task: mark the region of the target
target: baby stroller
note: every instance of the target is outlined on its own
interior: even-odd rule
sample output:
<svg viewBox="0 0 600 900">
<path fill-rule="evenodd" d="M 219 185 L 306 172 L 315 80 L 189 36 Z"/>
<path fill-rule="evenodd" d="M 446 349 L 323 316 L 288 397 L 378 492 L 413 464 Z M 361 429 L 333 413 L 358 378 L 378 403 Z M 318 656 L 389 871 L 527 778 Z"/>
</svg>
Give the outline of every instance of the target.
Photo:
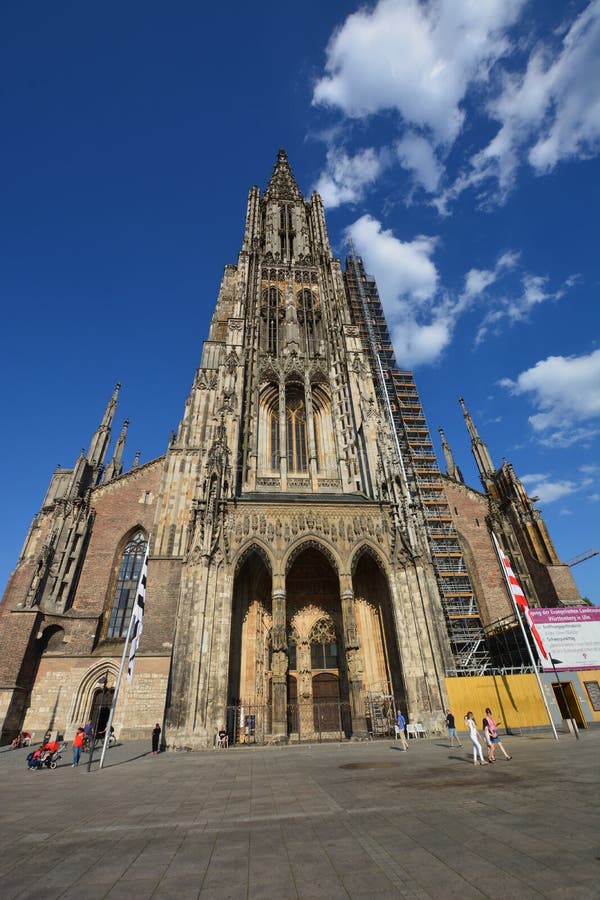
<svg viewBox="0 0 600 900">
<path fill-rule="evenodd" d="M 41 748 L 29 754 L 27 758 L 28 767 L 32 769 L 41 769 L 45 767 L 51 769 L 57 769 L 58 760 L 62 758 L 61 754 L 67 745 L 64 743 L 54 749 L 49 749 Z"/>
</svg>

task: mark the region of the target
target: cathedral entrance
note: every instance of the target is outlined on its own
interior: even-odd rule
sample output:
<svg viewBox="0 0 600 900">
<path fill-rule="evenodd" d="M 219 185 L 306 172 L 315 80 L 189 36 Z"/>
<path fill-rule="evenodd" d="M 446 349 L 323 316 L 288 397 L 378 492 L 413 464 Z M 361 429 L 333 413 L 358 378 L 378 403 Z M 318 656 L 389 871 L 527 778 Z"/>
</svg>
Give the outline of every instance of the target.
<svg viewBox="0 0 600 900">
<path fill-rule="evenodd" d="M 367 551 L 356 557 L 351 585 L 355 596 L 342 602 L 339 576 L 327 553 L 313 542 L 299 551 L 289 564 L 284 591 L 279 591 L 279 632 L 274 626 L 272 577 L 266 558 L 258 550 L 249 554 L 239 568 L 234 585 L 229 671 L 228 724 L 231 741 L 246 742 L 338 740 L 350 737 L 356 728 L 352 714 L 369 717 L 369 731 L 392 730 L 396 706 L 404 707 L 405 696 L 387 580 L 377 560 Z M 346 647 L 346 635 L 355 633 L 354 644 Z"/>
<path fill-rule="evenodd" d="M 227 727 L 230 742 L 250 743 L 267 741 L 272 729 L 271 639 L 272 621 L 272 577 L 266 558 L 258 548 L 249 553 L 239 566 L 234 583 L 229 662 Z"/>
<path fill-rule="evenodd" d="M 319 733 L 331 733 L 341 729 L 340 714 L 340 695 L 339 680 L 337 676 L 329 673 L 322 673 L 314 676 L 312 685 L 313 689 L 313 720 L 315 731 Z"/>
<path fill-rule="evenodd" d="M 351 734 L 346 660 L 343 641 L 343 625 L 340 598 L 339 578 L 330 561 L 318 547 L 310 546 L 297 555 L 288 572 L 286 580 L 286 627 L 288 647 L 288 735 L 291 740 L 318 740 L 337 739 Z"/>
<path fill-rule="evenodd" d="M 356 621 L 360 642 L 368 730 L 373 736 L 392 734 L 395 721 L 395 710 L 400 709 L 406 714 L 407 706 L 402 667 L 396 635 L 396 629 L 386 575 L 381 564 L 374 551 L 368 546 L 354 560 L 352 582 L 355 601 Z"/>
<path fill-rule="evenodd" d="M 113 700 L 114 692 L 114 688 L 103 690 L 96 690 L 93 696 L 90 713 L 88 719 L 96 730 L 97 735 L 103 734 L 107 724 Z"/>
</svg>

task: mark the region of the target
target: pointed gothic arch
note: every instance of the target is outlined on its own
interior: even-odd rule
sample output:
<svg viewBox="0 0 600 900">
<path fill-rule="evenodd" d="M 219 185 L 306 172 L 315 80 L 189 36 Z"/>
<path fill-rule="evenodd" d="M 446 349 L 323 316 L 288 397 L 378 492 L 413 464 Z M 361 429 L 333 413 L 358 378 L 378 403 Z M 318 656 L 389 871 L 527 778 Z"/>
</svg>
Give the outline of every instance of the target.
<svg viewBox="0 0 600 900">
<path fill-rule="evenodd" d="M 279 406 L 279 385 L 277 380 L 270 380 L 262 385 L 259 392 L 258 415 L 258 458 L 257 465 L 259 473 L 279 472 L 280 461 Z"/>
<path fill-rule="evenodd" d="M 317 469 L 322 476 L 331 477 L 336 474 L 337 464 L 337 458 L 335 442 L 335 431 L 332 412 L 331 395 L 329 386 L 321 381 L 319 376 L 311 384 L 311 391 L 314 431 L 317 460 Z"/>
<path fill-rule="evenodd" d="M 251 704 L 266 705 L 269 688 L 270 647 L 272 624 L 272 581 L 273 561 L 266 547 L 253 538 L 241 551 L 235 563 L 232 591 L 228 673 L 228 705 Z"/>
<path fill-rule="evenodd" d="M 268 571 L 272 575 L 274 568 L 274 561 L 270 550 L 267 545 L 258 538 L 252 536 L 246 543 L 241 546 L 237 556 L 233 563 L 234 576 L 238 576 L 237 575 L 249 556 L 255 553 L 261 558 Z"/>
<path fill-rule="evenodd" d="M 116 549 L 106 597 L 100 635 L 100 640 L 121 640 L 125 638 L 136 594 L 140 573 L 148 543 L 148 535 L 144 527 L 138 524 L 128 530 L 121 538 Z"/>
<path fill-rule="evenodd" d="M 381 555 L 371 544 L 364 542 L 356 550 L 352 558 L 352 583 L 356 621 L 362 655 L 364 686 L 368 696 L 394 697 L 397 705 L 404 709 L 406 697 L 402 665 L 398 642 L 395 610 L 393 606 L 389 575 Z"/>
<path fill-rule="evenodd" d="M 282 563 L 282 569 L 287 575 L 298 556 L 307 549 L 316 549 L 324 556 L 331 566 L 337 576 L 343 569 L 341 559 L 335 550 L 332 544 L 326 543 L 324 539 L 319 539 L 312 537 L 299 537 L 296 542 L 291 545 L 284 557 Z"/>
<path fill-rule="evenodd" d="M 263 330 L 262 347 L 270 356 L 277 357 L 279 348 L 279 338 L 280 322 L 283 316 L 282 309 L 282 295 L 280 289 L 272 284 L 263 288 L 261 314 L 263 321 Z"/>
<path fill-rule="evenodd" d="M 350 571 L 353 575 L 361 559 L 364 555 L 370 556 L 384 577 L 388 580 L 389 574 L 388 569 L 383 560 L 380 550 L 367 541 L 364 541 L 360 546 L 354 549 L 351 559 Z"/>
<path fill-rule="evenodd" d="M 69 724 L 68 730 L 73 730 L 84 723 L 90 715 L 95 694 L 101 689 L 100 684 L 107 675 L 107 685 L 109 689 L 114 686 L 118 675 L 119 667 L 114 661 L 105 659 L 95 663 L 89 667 L 80 680 L 74 695 L 68 717 Z"/>
</svg>

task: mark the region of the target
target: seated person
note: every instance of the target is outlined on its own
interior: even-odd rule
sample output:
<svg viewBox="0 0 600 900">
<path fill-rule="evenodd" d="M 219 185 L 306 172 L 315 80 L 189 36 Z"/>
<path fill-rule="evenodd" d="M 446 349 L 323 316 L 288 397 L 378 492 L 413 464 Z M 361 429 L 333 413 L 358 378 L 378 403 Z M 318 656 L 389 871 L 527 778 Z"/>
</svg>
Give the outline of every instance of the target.
<svg viewBox="0 0 600 900">
<path fill-rule="evenodd" d="M 22 747 L 23 735 L 20 731 L 12 741 L 11 744 L 11 749 L 16 749 Z"/>
<path fill-rule="evenodd" d="M 41 753 L 41 760 L 45 760 L 49 756 L 58 751 L 60 747 L 60 743 L 57 741 L 48 741 L 40 747 Z"/>
<path fill-rule="evenodd" d="M 226 730 L 224 726 L 221 726 L 218 733 L 218 745 L 224 748 L 228 746 L 228 735 Z"/>
<path fill-rule="evenodd" d="M 38 764 L 42 753 L 42 748 L 40 747 L 28 754 L 27 758 L 28 768 L 38 768 Z"/>
</svg>

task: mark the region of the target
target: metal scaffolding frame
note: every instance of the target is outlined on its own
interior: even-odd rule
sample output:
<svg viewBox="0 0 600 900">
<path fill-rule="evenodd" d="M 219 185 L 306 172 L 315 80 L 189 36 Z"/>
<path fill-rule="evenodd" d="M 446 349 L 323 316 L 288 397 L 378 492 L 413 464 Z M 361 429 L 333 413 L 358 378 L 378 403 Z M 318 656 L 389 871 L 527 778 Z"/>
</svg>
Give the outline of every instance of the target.
<svg viewBox="0 0 600 900">
<path fill-rule="evenodd" d="M 465 675 L 483 674 L 491 669 L 491 659 L 473 588 L 453 522 L 435 452 L 412 374 L 398 367 L 375 280 L 366 275 L 361 257 L 356 256 L 352 244 L 345 268 L 344 277 L 353 323 L 357 326 L 368 357 L 377 392 L 390 420 L 401 467 L 405 475 L 411 499 L 418 502 L 424 521 L 455 664 L 454 674 Z"/>
</svg>

